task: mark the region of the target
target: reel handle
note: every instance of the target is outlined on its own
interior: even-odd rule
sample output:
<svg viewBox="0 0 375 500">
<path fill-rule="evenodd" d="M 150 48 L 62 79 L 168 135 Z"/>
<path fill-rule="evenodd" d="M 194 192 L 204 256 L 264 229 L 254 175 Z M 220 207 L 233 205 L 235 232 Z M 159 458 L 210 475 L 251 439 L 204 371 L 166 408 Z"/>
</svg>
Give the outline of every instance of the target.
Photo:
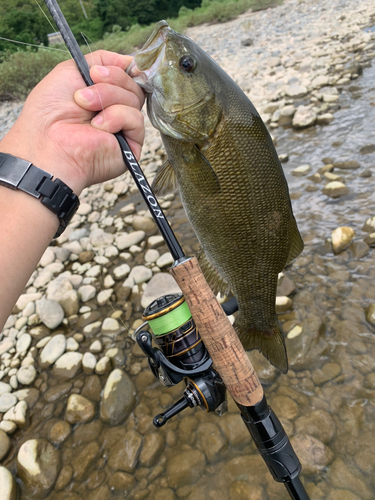
<svg viewBox="0 0 375 500">
<path fill-rule="evenodd" d="M 175 403 L 168 409 L 163 413 L 157 415 L 153 418 L 153 422 L 154 426 L 159 428 L 163 426 L 168 420 L 185 409 L 190 406 L 188 401 L 186 397 L 183 397 Z"/>
<path fill-rule="evenodd" d="M 170 270 L 185 297 L 202 339 L 210 355 L 214 365 L 231 395 L 236 402 L 244 406 L 254 406 L 263 399 L 263 389 L 255 371 L 239 339 L 226 315 L 206 281 L 196 258 L 183 258 L 176 261 Z"/>
</svg>

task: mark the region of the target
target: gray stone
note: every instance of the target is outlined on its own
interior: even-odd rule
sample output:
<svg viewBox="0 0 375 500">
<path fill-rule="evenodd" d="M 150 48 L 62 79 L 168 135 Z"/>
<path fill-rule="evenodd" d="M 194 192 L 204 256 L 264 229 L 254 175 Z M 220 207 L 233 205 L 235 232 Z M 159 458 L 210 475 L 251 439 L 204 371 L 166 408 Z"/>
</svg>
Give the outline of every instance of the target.
<svg viewBox="0 0 375 500">
<path fill-rule="evenodd" d="M 19 401 L 23 401 L 26 402 L 28 408 L 30 409 L 34 407 L 39 398 L 40 394 L 39 390 L 35 388 L 29 388 L 25 389 L 21 389 L 13 393 L 17 398 Z"/>
<path fill-rule="evenodd" d="M 16 350 L 18 353 L 22 353 L 27 351 L 29 348 L 32 341 L 32 336 L 27 333 L 23 333 L 17 341 L 16 346 Z"/>
<path fill-rule="evenodd" d="M 333 166 L 335 169 L 350 170 L 354 170 L 360 168 L 360 164 L 356 161 L 343 161 L 339 162 L 335 162 L 334 161 Z"/>
<path fill-rule="evenodd" d="M 146 308 L 152 301 L 161 296 L 165 294 L 172 293 L 181 293 L 180 289 L 173 277 L 168 273 L 159 273 L 154 275 L 148 283 L 146 288 L 143 294 L 141 301 L 142 308 Z"/>
<path fill-rule="evenodd" d="M 27 414 L 26 416 L 27 408 L 27 403 L 24 401 L 19 401 L 16 405 L 6 412 L 3 417 L 3 420 L 9 420 L 15 423 L 18 427 L 22 428 L 26 426 L 27 424 Z"/>
<path fill-rule="evenodd" d="M 121 279 L 125 278 L 130 272 L 130 266 L 127 264 L 125 263 L 121 265 L 116 267 L 113 271 L 114 278 L 118 280 Z"/>
<path fill-rule="evenodd" d="M 129 248 L 133 245 L 137 245 L 139 243 L 144 239 L 146 235 L 145 231 L 139 230 L 126 234 L 128 233 L 123 233 L 117 236 L 116 241 L 116 245 L 119 250 L 123 250 Z"/>
<path fill-rule="evenodd" d="M 338 254 L 347 248 L 350 244 L 355 236 L 355 231 L 350 227 L 346 226 L 342 226 L 335 229 L 331 234 L 332 244 L 334 254 Z"/>
<path fill-rule="evenodd" d="M 330 449 L 315 437 L 303 434 L 297 434 L 291 438 L 291 443 L 302 464 L 303 469 L 305 474 L 316 474 L 323 469 L 333 460 L 333 454 Z"/>
<path fill-rule="evenodd" d="M 103 356 L 96 364 L 95 369 L 95 373 L 102 375 L 109 372 L 111 368 L 111 364 L 110 360 L 107 356 Z"/>
<path fill-rule="evenodd" d="M 0 467 L 0 474 L 1 496 L 1 500 L 17 500 L 17 485 L 15 480 L 9 470 L 4 467 Z"/>
<path fill-rule="evenodd" d="M 53 371 L 56 376 L 69 379 L 75 377 L 80 370 L 82 365 L 82 360 L 83 354 L 76 352 L 67 352 L 60 357 L 56 362 L 53 368 Z"/>
<path fill-rule="evenodd" d="M 114 369 L 108 377 L 103 393 L 100 409 L 100 417 L 103 421 L 112 425 L 118 425 L 127 419 L 135 404 L 135 388 L 133 382 L 126 373 L 119 369 Z"/>
<path fill-rule="evenodd" d="M 60 451 L 58 450 L 45 439 L 32 439 L 27 441 L 20 447 L 17 458 L 17 468 L 18 474 L 27 489 L 33 492 L 35 496 L 47 494 L 53 486 L 57 478 L 61 465 L 61 460 Z"/>
<path fill-rule="evenodd" d="M 156 264 L 159 268 L 163 268 L 169 266 L 170 266 L 173 264 L 174 260 L 170 252 L 167 252 L 162 255 L 157 259 Z"/>
<path fill-rule="evenodd" d="M 143 283 L 149 281 L 152 277 L 152 270 L 142 265 L 139 266 L 134 266 L 129 275 L 129 278 L 134 280 L 134 283 L 137 284 Z"/>
<path fill-rule="evenodd" d="M 115 471 L 119 471 L 119 470 L 130 473 L 134 472 L 137 465 L 142 445 L 142 437 L 134 430 L 130 430 L 111 447 L 111 452 L 108 459 L 108 465 Z"/>
<path fill-rule="evenodd" d="M 41 322 L 45 324 L 48 328 L 53 329 L 57 328 L 62 322 L 64 318 L 64 310 L 58 302 L 54 300 L 45 299 L 41 299 L 36 302 L 37 312 L 40 318 Z"/>
<path fill-rule="evenodd" d="M 83 371 L 87 374 L 91 374 L 95 371 L 96 361 L 95 355 L 89 352 L 85 352 L 83 356 L 82 361 L 82 365 Z"/>
<path fill-rule="evenodd" d="M 35 380 L 37 376 L 37 373 L 35 368 L 32 364 L 27 366 L 23 366 L 18 370 L 17 374 L 17 378 L 18 382 L 24 385 L 31 385 Z"/>
<path fill-rule="evenodd" d="M 82 285 L 78 290 L 78 294 L 82 302 L 86 302 L 90 300 L 95 297 L 96 293 L 96 289 L 94 286 L 90 285 Z"/>
<path fill-rule="evenodd" d="M 316 113 L 310 108 L 309 108 L 305 106 L 298 106 L 298 107 L 295 114 L 294 115 L 292 125 L 293 123 L 293 127 L 298 128 L 305 128 L 314 125 L 316 121 L 317 117 Z"/>
<path fill-rule="evenodd" d="M 142 230 L 147 234 L 152 234 L 155 230 L 156 232 L 156 225 L 154 221 L 151 217 L 136 215 L 135 215 L 132 222 L 132 226 L 135 231 Z"/>
<path fill-rule="evenodd" d="M 0 381 L 0 396 L 5 393 L 8 393 L 12 392 L 12 387 L 8 384 Z"/>
<path fill-rule="evenodd" d="M 13 339 L 9 338 L 6 338 L 0 342 L 0 356 L 5 353 L 6 353 L 11 349 L 14 347 L 15 343 Z"/>
<path fill-rule="evenodd" d="M 71 394 L 68 399 L 65 417 L 65 420 L 71 424 L 80 424 L 88 422 L 92 420 L 95 414 L 95 405 L 91 401 L 84 397 L 80 395 L 76 394 Z"/>
<path fill-rule="evenodd" d="M 0 413 L 4 413 L 8 411 L 10 409 L 17 404 L 18 400 L 16 396 L 13 395 L 15 394 L 9 393 L 5 393 L 0 396 Z"/>
<path fill-rule="evenodd" d="M 323 190 L 323 194 L 324 194 L 332 198 L 338 198 L 342 196 L 346 195 L 349 193 L 349 189 L 341 182 L 337 181 L 333 181 L 326 184 L 326 185 Z"/>
<path fill-rule="evenodd" d="M 166 465 L 166 476 L 168 485 L 173 488 L 177 489 L 183 486 L 193 484 L 204 474 L 206 462 L 204 454 L 200 451 L 192 449 L 192 450 L 181 451 L 169 458 Z"/>
<path fill-rule="evenodd" d="M 40 364 L 43 369 L 47 368 L 54 363 L 59 358 L 60 358 L 65 351 L 66 347 L 66 339 L 64 334 L 57 334 L 51 338 L 41 351 L 40 356 Z"/>
<path fill-rule="evenodd" d="M 375 216 L 367 218 L 367 219 L 362 229 L 362 230 L 366 232 L 373 233 L 375 232 Z"/>
</svg>

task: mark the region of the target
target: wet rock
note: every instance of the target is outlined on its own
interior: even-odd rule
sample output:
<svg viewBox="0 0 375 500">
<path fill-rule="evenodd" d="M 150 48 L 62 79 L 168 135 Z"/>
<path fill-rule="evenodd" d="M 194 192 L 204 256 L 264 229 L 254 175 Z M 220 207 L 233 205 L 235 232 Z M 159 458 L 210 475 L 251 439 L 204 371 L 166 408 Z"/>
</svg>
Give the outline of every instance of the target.
<svg viewBox="0 0 375 500">
<path fill-rule="evenodd" d="M 44 399 L 48 402 L 52 402 L 56 401 L 66 394 L 72 389 L 73 385 L 72 383 L 68 382 L 67 382 L 53 387 L 45 392 L 44 397 Z"/>
<path fill-rule="evenodd" d="M 79 253 L 79 259 L 80 264 L 84 264 L 85 263 L 90 262 L 94 259 L 95 255 L 95 252 L 91 250 L 89 251 L 84 251 Z"/>
<path fill-rule="evenodd" d="M 76 445 L 96 440 L 99 436 L 102 430 L 103 426 L 102 422 L 99 420 L 94 420 L 88 423 L 79 425 L 75 427 L 74 432 L 74 441 Z"/>
<path fill-rule="evenodd" d="M 104 389 L 100 409 L 100 417 L 103 421 L 112 425 L 117 425 L 127 419 L 135 404 L 135 388 L 133 382 L 126 373 L 119 369 L 115 369 L 111 373 L 108 378 Z"/>
<path fill-rule="evenodd" d="M 353 255 L 355 259 L 360 259 L 369 253 L 370 249 L 369 245 L 366 242 L 362 241 L 357 241 L 350 244 L 349 249 Z"/>
<path fill-rule="evenodd" d="M 27 403 L 24 401 L 19 401 L 16 405 L 6 412 L 3 417 L 3 420 L 9 420 L 15 423 L 18 427 L 23 428 L 27 425 Z"/>
<path fill-rule="evenodd" d="M 151 467 L 155 465 L 158 461 L 160 457 L 164 450 L 165 444 L 164 438 L 161 433 L 157 432 L 153 432 L 144 436 L 142 449 L 139 459 L 140 465 L 143 467 Z"/>
<path fill-rule="evenodd" d="M 260 455 L 241 455 L 243 456 L 238 456 L 227 462 L 223 467 L 222 472 L 228 483 L 237 480 L 248 480 L 255 484 L 264 480 L 265 474 L 268 472 Z"/>
<path fill-rule="evenodd" d="M 111 364 L 110 360 L 107 356 L 103 356 L 96 364 L 95 369 L 95 373 L 101 375 L 109 372 L 111 368 Z"/>
<path fill-rule="evenodd" d="M 311 166 L 309 165 L 301 165 L 292 171 L 291 174 L 296 177 L 299 177 L 307 175 L 311 170 Z"/>
<path fill-rule="evenodd" d="M 157 259 L 156 264 L 160 269 L 164 268 L 173 264 L 174 260 L 170 252 L 167 252 L 163 254 Z"/>
<path fill-rule="evenodd" d="M 51 428 L 48 435 L 48 438 L 51 443 L 57 446 L 61 444 L 66 441 L 66 440 L 70 435 L 71 431 L 71 427 L 69 423 L 65 421 L 62 420 L 55 423 Z"/>
<path fill-rule="evenodd" d="M 225 454 L 228 449 L 228 444 L 221 433 L 219 429 L 215 424 L 207 423 L 203 423 L 198 426 L 197 433 L 197 446 L 205 455 L 208 463 L 215 463 L 221 460 Z"/>
<path fill-rule="evenodd" d="M 375 232 L 375 216 L 367 218 L 367 219 L 362 229 L 362 230 L 366 232 L 373 233 Z"/>
<path fill-rule="evenodd" d="M 86 397 L 91 400 L 94 401 L 99 402 L 101 399 L 101 395 L 102 387 L 100 379 L 97 375 L 92 375 L 88 377 L 87 377 L 84 385 L 81 392 L 82 396 Z"/>
<path fill-rule="evenodd" d="M 354 230 L 351 227 L 343 226 L 335 229 L 331 234 L 333 251 L 336 255 L 341 252 L 349 246 L 355 236 Z"/>
<path fill-rule="evenodd" d="M 151 234 L 156 231 L 156 225 L 154 221 L 151 217 L 136 215 L 134 215 L 132 223 L 132 226 L 135 231 L 142 230 L 147 234 Z"/>
<path fill-rule="evenodd" d="M 27 366 L 23 366 L 18 370 L 17 374 L 17 378 L 18 382 L 24 385 L 31 385 L 35 380 L 37 376 L 37 373 L 35 368 L 32 364 Z"/>
<path fill-rule="evenodd" d="M 251 443 L 251 438 L 249 434 L 244 433 L 242 428 L 241 423 L 243 424 L 242 418 L 239 413 L 227 413 L 220 418 L 218 424 L 226 440 L 231 447 L 242 448 Z"/>
<path fill-rule="evenodd" d="M 293 123 L 293 127 L 298 128 L 305 128 L 314 125 L 316 121 L 317 117 L 316 113 L 310 108 L 300 105 L 297 109 L 295 114 L 294 115 L 292 125 Z"/>
<path fill-rule="evenodd" d="M 341 373 L 341 368 L 338 364 L 334 363 L 326 363 L 322 368 L 314 371 L 312 375 L 312 378 L 315 385 L 321 385 L 328 381 L 332 380 L 336 377 Z"/>
<path fill-rule="evenodd" d="M 367 375 L 373 372 L 374 372 L 375 366 L 375 361 L 372 355 L 365 353 L 367 354 L 362 354 L 354 356 L 351 361 L 353 367 L 360 371 L 361 375 Z"/>
<path fill-rule="evenodd" d="M 277 415 L 283 415 L 283 417 L 289 420 L 292 420 L 298 416 L 299 412 L 298 405 L 294 400 L 287 396 L 281 396 L 277 396 L 271 399 L 271 405 L 273 409 Z"/>
<path fill-rule="evenodd" d="M 291 443 L 295 451 L 301 462 L 305 474 L 315 474 L 326 467 L 333 459 L 333 454 L 331 450 L 320 441 L 312 436 L 301 434 L 297 434 L 291 438 Z"/>
<path fill-rule="evenodd" d="M 204 473 L 206 462 L 204 454 L 197 450 L 181 451 L 174 455 L 167 461 L 166 468 L 166 474 L 167 482 L 169 486 L 176 489 L 186 485 L 193 485 Z"/>
<path fill-rule="evenodd" d="M 102 325 L 102 332 L 106 334 L 107 335 L 117 335 L 121 330 L 121 326 L 119 322 L 116 319 L 112 318 L 105 318 Z"/>
<path fill-rule="evenodd" d="M 95 462 L 100 455 L 100 447 L 97 441 L 91 441 L 81 449 L 81 450 L 73 459 L 71 463 L 74 471 L 74 478 L 78 481 L 82 481 L 89 473 Z"/>
<path fill-rule="evenodd" d="M 342 182 L 336 181 L 332 181 L 327 184 L 324 188 L 322 192 L 326 195 L 332 198 L 338 198 L 345 195 L 349 193 L 349 189 Z"/>
<path fill-rule="evenodd" d="M 0 430 L 0 462 L 6 455 L 10 447 L 10 440 L 6 432 L 2 430 Z"/>
<path fill-rule="evenodd" d="M 0 467 L 0 474 L 1 496 L 2 500 L 17 500 L 17 485 L 15 480 L 9 470 L 4 467 Z"/>
<path fill-rule="evenodd" d="M 27 405 L 28 408 L 30 409 L 34 407 L 39 398 L 40 394 L 39 390 L 35 388 L 29 388 L 27 389 L 22 389 L 17 391 L 13 393 L 17 398 L 20 401 L 25 401 Z"/>
<path fill-rule="evenodd" d="M 148 268 L 142 265 L 134 267 L 129 275 L 129 279 L 133 279 L 135 284 L 140 284 L 149 281 L 151 278 L 153 273 L 152 273 L 151 269 Z"/>
<path fill-rule="evenodd" d="M 5 393 L 0 396 L 0 413 L 4 413 L 6 412 L 10 409 L 17 404 L 18 400 L 17 397 L 10 393 Z"/>
<path fill-rule="evenodd" d="M 333 463 L 328 472 L 327 476 L 332 485 L 337 488 L 350 490 L 365 500 L 369 500 L 373 498 L 373 495 L 371 491 L 361 478 L 361 474 L 357 473 L 353 474 L 348 466 L 344 462 L 341 458 L 337 458 Z"/>
<path fill-rule="evenodd" d="M 51 365 L 65 352 L 66 344 L 66 339 L 64 334 L 57 334 L 49 340 L 42 350 L 40 354 L 40 364 L 43 369 L 47 368 Z"/>
<path fill-rule="evenodd" d="M 69 379 L 74 378 L 80 370 L 82 365 L 82 360 L 83 354 L 76 352 L 67 352 L 60 357 L 56 362 L 53 368 L 53 373 L 58 377 Z"/>
<path fill-rule="evenodd" d="M 96 289 L 94 286 L 90 285 L 82 285 L 78 290 L 78 294 L 82 302 L 86 302 L 94 298 L 96 294 Z M 82 324 L 78 326 L 86 326 Z"/>
<path fill-rule="evenodd" d="M 50 329 L 52 330 L 58 327 L 62 322 L 64 318 L 64 311 L 60 304 L 56 301 L 47 299 L 44 298 L 36 302 L 37 313 L 39 316 L 42 323 Z"/>
<path fill-rule="evenodd" d="M 32 337 L 28 334 L 24 332 L 19 338 L 16 343 L 16 352 L 18 353 L 22 353 L 26 352 L 29 348 L 32 341 Z"/>
<path fill-rule="evenodd" d="M 360 164 L 356 161 L 343 161 L 339 162 L 335 162 L 333 163 L 333 167 L 336 169 L 348 170 L 352 170 L 360 168 Z"/>
<path fill-rule="evenodd" d="M 329 113 L 324 113 L 322 114 L 317 116 L 317 124 L 320 125 L 326 125 L 330 123 L 334 120 L 334 118 L 333 114 Z"/>
<path fill-rule="evenodd" d="M 88 422 L 92 420 L 95 414 L 95 405 L 90 401 L 84 397 L 80 395 L 76 394 L 71 394 L 68 400 L 65 418 L 66 421 L 72 424 L 83 423 Z"/>
<path fill-rule="evenodd" d="M 17 429 L 17 427 L 15 423 L 10 421 L 4 421 L 0 422 L 0 429 L 5 432 L 9 435 L 13 434 Z"/>
<path fill-rule="evenodd" d="M 115 279 L 118 280 L 125 278 L 130 272 L 130 266 L 127 264 L 125 263 L 121 265 L 114 268 L 113 273 Z"/>
<path fill-rule="evenodd" d="M 58 491 L 64 489 L 70 482 L 73 476 L 73 470 L 72 466 L 68 464 L 63 466 L 57 479 L 55 486 L 55 490 Z"/>
<path fill-rule="evenodd" d="M 8 393 L 12 392 L 12 387 L 8 384 L 0 381 L 0 396 L 5 393 Z"/>
<path fill-rule="evenodd" d="M 366 320 L 371 324 L 375 326 L 375 303 L 369 306 L 366 312 Z"/>
<path fill-rule="evenodd" d="M 144 292 L 142 298 L 141 302 L 142 308 L 146 308 L 152 301 L 161 296 L 166 294 L 175 293 L 181 293 L 181 291 L 173 277 L 168 273 L 163 272 L 154 275 L 148 283 Z"/>
<path fill-rule="evenodd" d="M 341 490 L 335 490 L 330 493 L 327 500 L 362 500 L 358 496 L 351 492 L 347 490 L 339 489 Z"/>
<path fill-rule="evenodd" d="M 95 357 L 94 354 L 93 354 L 89 352 L 85 352 L 83 356 L 82 361 L 82 365 L 83 371 L 87 374 L 91 374 L 94 372 L 95 368 L 97 362 Z"/>
<path fill-rule="evenodd" d="M 364 241 L 368 246 L 373 247 L 375 246 L 375 233 L 370 233 L 368 237 L 366 237 Z"/>
<path fill-rule="evenodd" d="M 298 434 L 306 434 L 315 437 L 321 441 L 325 444 L 328 444 L 335 434 L 336 430 L 334 421 L 329 413 L 323 410 L 314 410 L 308 414 L 300 417 L 295 421 L 295 429 Z"/>
<path fill-rule="evenodd" d="M 137 465 L 139 456 L 141 452 L 142 438 L 136 431 L 131 430 L 126 433 L 124 438 L 120 439 L 111 448 L 111 452 L 108 461 L 109 466 L 115 471 L 122 471 L 130 473 L 134 471 Z"/>
<path fill-rule="evenodd" d="M 61 462 L 60 452 L 45 439 L 33 439 L 25 442 L 20 448 L 17 458 L 17 468 L 18 474 L 24 483 L 27 489 L 32 491 L 35 496 L 47 493 L 53 486 L 60 470 Z"/>
<path fill-rule="evenodd" d="M 230 485 L 229 492 L 229 500 L 246 500 L 251 498 L 253 500 L 263 500 L 264 496 L 263 488 L 250 483 L 246 481 L 235 481 Z"/>
<path fill-rule="evenodd" d="M 275 309 L 277 314 L 281 314 L 284 313 L 290 309 L 291 309 L 293 305 L 293 301 L 289 297 L 283 296 L 277 296 L 276 298 Z"/>
</svg>

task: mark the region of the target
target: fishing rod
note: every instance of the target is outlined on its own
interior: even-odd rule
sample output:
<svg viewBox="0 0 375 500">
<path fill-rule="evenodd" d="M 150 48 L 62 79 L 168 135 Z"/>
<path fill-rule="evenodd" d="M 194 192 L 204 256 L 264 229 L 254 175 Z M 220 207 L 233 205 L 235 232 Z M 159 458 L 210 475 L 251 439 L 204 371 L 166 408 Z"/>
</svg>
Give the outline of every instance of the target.
<svg viewBox="0 0 375 500">
<path fill-rule="evenodd" d="M 154 418 L 154 425 L 159 428 L 175 415 L 188 407 L 199 407 L 207 412 L 216 412 L 219 416 L 226 411 L 226 388 L 230 393 L 240 410 L 242 418 L 275 481 L 284 483 L 292 500 L 310 500 L 299 477 L 301 465 L 279 420 L 268 404 L 261 384 L 247 355 L 227 316 L 237 308 L 235 299 L 221 307 L 205 279 L 196 258 L 185 255 L 131 149 L 123 136 L 118 132 L 115 136 L 119 144 L 124 162 L 131 174 L 154 220 L 174 259 L 174 263 L 170 271 L 182 291 L 182 294 L 168 294 L 153 301 L 145 310 L 143 316 L 145 323 L 132 335 L 148 359 L 151 371 L 163 386 L 172 386 L 184 380 L 186 386 L 182 398 L 163 413 Z M 46 5 L 54 20 L 87 86 L 94 85 L 89 73 L 89 67 L 56 0 L 45 0 Z M 146 326 L 152 330 L 152 334 L 146 330 Z M 158 347 L 152 347 L 153 339 Z"/>
</svg>

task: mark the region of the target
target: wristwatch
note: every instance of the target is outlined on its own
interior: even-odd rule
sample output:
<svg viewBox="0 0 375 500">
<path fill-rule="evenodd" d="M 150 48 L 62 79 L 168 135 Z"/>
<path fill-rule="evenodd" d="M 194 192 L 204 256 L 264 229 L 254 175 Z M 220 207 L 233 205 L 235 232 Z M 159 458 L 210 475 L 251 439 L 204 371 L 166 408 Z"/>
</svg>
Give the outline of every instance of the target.
<svg viewBox="0 0 375 500">
<path fill-rule="evenodd" d="M 4 153 L 0 153 L 0 185 L 16 190 L 17 189 L 23 191 L 40 200 L 42 204 L 56 214 L 60 221 L 60 225 L 54 237 L 55 238 L 61 235 L 76 212 L 80 204 L 78 196 L 63 182 L 59 179 L 52 180 L 52 175 L 37 167 L 31 163 L 23 159 Z"/>
</svg>

